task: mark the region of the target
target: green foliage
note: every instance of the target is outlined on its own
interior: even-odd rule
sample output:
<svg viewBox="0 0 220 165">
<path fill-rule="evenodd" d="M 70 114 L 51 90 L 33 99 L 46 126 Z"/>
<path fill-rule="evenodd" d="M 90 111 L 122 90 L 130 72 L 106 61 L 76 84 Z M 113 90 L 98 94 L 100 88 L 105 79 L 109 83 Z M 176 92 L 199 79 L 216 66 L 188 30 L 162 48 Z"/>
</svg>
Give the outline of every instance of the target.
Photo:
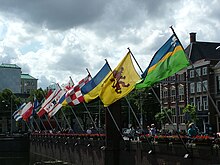
<svg viewBox="0 0 220 165">
<path fill-rule="evenodd" d="M 130 93 L 127 97 L 129 101 L 129 102 L 134 110 L 136 115 L 140 120 L 140 116 L 141 112 L 143 116 L 144 125 L 148 125 L 156 122 L 155 117 L 155 116 L 159 111 L 160 113 L 160 105 L 158 101 L 152 91 L 149 89 L 144 88 L 144 89 L 135 90 Z M 134 122 L 135 120 L 133 117 L 133 115 L 130 115 Z M 158 89 L 159 91 L 159 88 L 157 88 L 153 89 L 156 91 Z M 125 105 L 128 105 L 126 102 Z"/>
<path fill-rule="evenodd" d="M 172 110 L 170 109 L 166 110 L 162 109 L 164 110 L 161 110 L 161 112 L 158 112 L 155 116 L 156 121 L 161 123 L 164 124 L 169 122 L 169 120 L 168 115 L 170 118 L 172 114 Z"/>
<path fill-rule="evenodd" d="M 192 105 L 188 104 L 183 110 L 183 114 L 188 115 L 189 115 L 189 119 L 190 118 L 188 122 L 196 122 L 197 118 L 196 107 Z"/>
</svg>

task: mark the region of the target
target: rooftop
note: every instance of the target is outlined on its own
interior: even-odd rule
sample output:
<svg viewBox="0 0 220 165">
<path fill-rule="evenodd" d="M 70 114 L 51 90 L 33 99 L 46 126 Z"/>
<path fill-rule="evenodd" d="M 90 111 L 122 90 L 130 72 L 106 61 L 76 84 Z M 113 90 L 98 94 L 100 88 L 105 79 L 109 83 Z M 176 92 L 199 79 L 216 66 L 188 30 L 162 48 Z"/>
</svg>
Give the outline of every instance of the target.
<svg viewBox="0 0 220 165">
<path fill-rule="evenodd" d="M 34 80 L 32 79 L 36 80 L 37 79 L 33 77 L 28 74 L 21 74 L 21 79 L 31 79 Z"/>
<path fill-rule="evenodd" d="M 192 62 L 193 63 L 197 61 L 202 59 L 210 61 L 211 60 L 215 60 L 219 61 L 220 59 L 220 48 L 219 50 L 220 43 L 208 42 L 196 42 L 198 41 L 191 43 L 185 50 L 186 53 Z M 190 47 L 192 48 L 190 51 Z"/>
<path fill-rule="evenodd" d="M 11 64 L 4 63 L 0 64 L 0 68 L 9 68 L 22 69 L 20 67 L 15 64 Z"/>
</svg>

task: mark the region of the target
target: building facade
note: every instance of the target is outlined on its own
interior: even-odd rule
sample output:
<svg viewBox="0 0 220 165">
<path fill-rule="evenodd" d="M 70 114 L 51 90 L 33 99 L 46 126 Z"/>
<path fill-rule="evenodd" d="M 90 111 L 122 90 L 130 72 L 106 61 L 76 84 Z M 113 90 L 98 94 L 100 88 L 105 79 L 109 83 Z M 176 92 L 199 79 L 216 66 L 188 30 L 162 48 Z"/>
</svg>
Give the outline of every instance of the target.
<svg viewBox="0 0 220 165">
<path fill-rule="evenodd" d="M 37 79 L 33 77 L 28 74 L 22 74 L 21 72 L 21 68 L 14 64 L 3 64 L 1 65 L 0 66 L 0 77 L 1 75 L 0 84 L 0 89 L 1 93 L 4 89 L 9 89 L 14 94 L 18 97 L 25 99 L 29 97 L 31 92 L 34 90 L 37 90 Z M 17 124 L 12 116 L 13 112 L 17 110 L 14 103 L 12 99 L 9 101 L 5 100 L 1 100 L 0 113 L 0 133 L 10 133 L 18 131 L 18 127 L 15 125 Z M 21 126 L 21 130 L 25 130 L 25 125 L 23 122 Z"/>
<path fill-rule="evenodd" d="M 37 80 L 39 80 L 33 77 L 28 74 L 21 74 L 21 93 L 24 94 L 30 94 L 32 91 L 37 90 Z"/>
<path fill-rule="evenodd" d="M 187 123 L 190 119 L 184 115 L 182 111 L 188 103 L 196 107 L 197 117 L 196 125 L 198 126 L 200 131 L 205 133 L 209 131 L 214 132 L 219 132 L 220 130 L 219 116 L 220 102 L 220 51 L 217 50 L 220 45 L 220 43 L 206 42 L 200 42 L 196 41 L 196 33 L 190 33 L 190 43 L 185 50 L 186 53 L 190 60 L 191 66 L 173 76 L 170 77 L 163 81 L 160 86 L 161 88 L 161 93 L 162 107 L 165 109 L 169 109 L 173 110 L 172 121 L 177 125 L 183 125 Z"/>
<path fill-rule="evenodd" d="M 0 91 L 1 91 L 7 88 L 11 90 L 14 93 L 21 93 L 21 68 L 19 67 L 15 64 L 4 64 L 4 63 L 0 65 L 0 78 L 1 76 L 0 85 Z"/>
</svg>

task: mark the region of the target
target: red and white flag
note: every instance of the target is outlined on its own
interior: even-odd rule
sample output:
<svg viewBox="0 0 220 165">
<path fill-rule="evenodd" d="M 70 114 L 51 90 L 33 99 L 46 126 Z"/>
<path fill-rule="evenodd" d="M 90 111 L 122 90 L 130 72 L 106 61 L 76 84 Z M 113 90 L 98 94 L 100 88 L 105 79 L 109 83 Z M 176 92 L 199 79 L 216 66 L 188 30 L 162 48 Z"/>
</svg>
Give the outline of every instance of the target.
<svg viewBox="0 0 220 165">
<path fill-rule="evenodd" d="M 85 78 L 80 81 L 79 82 L 76 86 L 72 88 L 68 91 L 67 90 L 66 96 L 66 100 L 69 105 L 73 106 L 78 104 L 82 102 L 84 102 L 84 98 L 82 93 L 81 90 L 82 87 L 91 80 L 91 76 L 89 73 L 89 75 L 85 77 Z"/>
<path fill-rule="evenodd" d="M 33 112 L 33 104 L 30 102 L 28 102 L 23 108 L 21 114 L 22 117 L 24 121 L 27 121 L 32 114 Z"/>
<path fill-rule="evenodd" d="M 48 116 L 51 117 L 55 115 L 59 110 L 62 106 L 61 102 L 60 104 L 60 100 L 64 95 L 65 97 L 66 92 L 63 88 L 56 96 L 48 105 L 46 108 L 45 108 L 48 113 Z"/>
<path fill-rule="evenodd" d="M 73 86 L 74 88 L 74 83 L 71 77 L 68 78 L 70 78 L 67 84 L 63 85 L 63 89 L 67 91 L 71 89 Z"/>
<path fill-rule="evenodd" d="M 43 103 L 40 109 L 37 113 L 40 118 L 42 115 L 43 114 L 46 112 L 48 113 L 49 112 L 51 108 L 49 108 L 50 103 L 55 99 L 53 98 L 57 98 L 56 97 L 62 90 L 58 84 L 56 84 L 56 89 L 52 92 L 53 93 L 49 95 L 47 99 L 46 97 L 46 99 Z"/>
</svg>

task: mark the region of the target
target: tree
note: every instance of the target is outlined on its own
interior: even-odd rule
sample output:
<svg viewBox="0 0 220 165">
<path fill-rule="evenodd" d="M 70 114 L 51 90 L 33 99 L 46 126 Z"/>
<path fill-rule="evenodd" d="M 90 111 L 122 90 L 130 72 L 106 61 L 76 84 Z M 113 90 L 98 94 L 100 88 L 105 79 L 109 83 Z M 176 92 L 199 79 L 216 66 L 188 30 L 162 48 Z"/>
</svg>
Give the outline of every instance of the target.
<svg viewBox="0 0 220 165">
<path fill-rule="evenodd" d="M 196 107 L 192 105 L 188 104 L 183 110 L 183 114 L 184 114 L 188 121 L 188 123 L 192 122 L 196 122 L 197 118 Z"/>
<path fill-rule="evenodd" d="M 172 114 L 172 110 L 170 109 L 166 110 L 162 109 L 160 113 L 159 111 L 155 116 L 156 121 L 158 122 L 163 126 L 167 123 L 169 123 L 169 120 L 168 115 L 170 118 Z"/>
</svg>

